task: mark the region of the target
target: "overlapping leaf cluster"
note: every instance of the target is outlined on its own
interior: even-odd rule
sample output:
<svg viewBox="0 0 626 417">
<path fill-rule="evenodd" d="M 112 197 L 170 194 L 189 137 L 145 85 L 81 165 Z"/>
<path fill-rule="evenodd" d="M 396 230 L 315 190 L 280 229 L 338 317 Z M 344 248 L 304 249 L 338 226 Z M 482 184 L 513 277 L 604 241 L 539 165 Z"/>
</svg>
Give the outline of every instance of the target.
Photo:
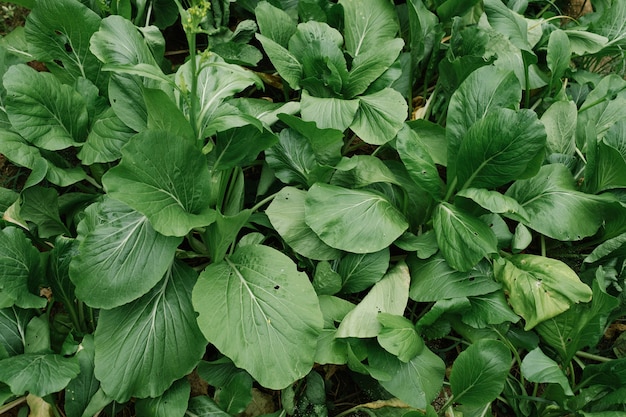
<svg viewBox="0 0 626 417">
<path fill-rule="evenodd" d="M 339 366 L 375 386 L 375 401 L 349 410 L 397 414 L 441 415 L 453 410 L 476 416 L 501 409 L 519 416 L 561 415 L 608 416 L 623 414 L 625 356 L 618 340 L 603 351 L 599 344 L 607 327 L 624 314 L 626 146 L 626 80 L 615 74 L 626 35 L 626 2 L 605 0 L 594 2 L 597 11 L 574 23 L 556 16 L 550 2 L 542 9 L 527 1 L 410 0 L 397 6 L 385 0 L 238 2 L 119 1 L 100 5 L 76 0 L 36 0 L 25 26 L 0 40 L 0 152 L 25 174 L 19 189 L 0 188 L 0 398 L 3 404 L 28 393 L 29 404 L 63 398 L 65 416 L 113 415 L 131 401 L 138 416 L 236 415 L 252 401 L 253 384 L 281 393 L 282 413 L 326 415 L 333 406 L 326 398 L 327 384 L 315 364 Z M 166 57 L 165 29 L 180 15 L 190 49 L 186 62 L 174 66 Z M 215 389 L 215 396 L 190 396 L 189 373 L 194 372 Z M 232 11 L 242 14 L 235 28 L 228 24 Z M 43 63 L 48 71 L 32 69 L 31 62 Z M 445 353 L 456 343 L 458 356 Z"/>
</svg>

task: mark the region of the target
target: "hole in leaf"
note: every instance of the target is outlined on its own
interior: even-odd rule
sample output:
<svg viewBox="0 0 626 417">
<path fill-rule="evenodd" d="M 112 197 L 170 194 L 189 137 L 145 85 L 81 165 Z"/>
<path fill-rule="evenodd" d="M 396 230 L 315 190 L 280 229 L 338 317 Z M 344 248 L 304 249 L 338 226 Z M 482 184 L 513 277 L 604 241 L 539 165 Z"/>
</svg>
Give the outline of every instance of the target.
<svg viewBox="0 0 626 417">
<path fill-rule="evenodd" d="M 73 52 L 73 50 L 70 44 L 68 43 L 70 42 L 66 42 L 64 45 L 66 52 Z"/>
<path fill-rule="evenodd" d="M 276 290 L 277 290 L 281 287 L 279 285 L 275 285 L 274 288 Z"/>
</svg>

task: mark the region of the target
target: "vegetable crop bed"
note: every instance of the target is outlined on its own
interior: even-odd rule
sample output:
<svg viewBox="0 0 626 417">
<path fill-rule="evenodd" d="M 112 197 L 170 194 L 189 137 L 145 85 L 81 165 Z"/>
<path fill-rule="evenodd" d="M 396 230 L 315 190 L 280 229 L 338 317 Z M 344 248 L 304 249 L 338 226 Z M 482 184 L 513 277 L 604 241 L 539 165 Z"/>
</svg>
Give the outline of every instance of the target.
<svg viewBox="0 0 626 417">
<path fill-rule="evenodd" d="M 625 257 L 626 253 L 626 1 L 560 2 L 536 0 L 272 0 L 18 0 L 25 9 L 2 3 L 7 33 L 0 40 L 0 402 L 0 415 L 193 417 L 262 416 L 553 416 L 614 417 L 626 415 Z M 24 25 L 7 24 L 29 9 Z"/>
</svg>

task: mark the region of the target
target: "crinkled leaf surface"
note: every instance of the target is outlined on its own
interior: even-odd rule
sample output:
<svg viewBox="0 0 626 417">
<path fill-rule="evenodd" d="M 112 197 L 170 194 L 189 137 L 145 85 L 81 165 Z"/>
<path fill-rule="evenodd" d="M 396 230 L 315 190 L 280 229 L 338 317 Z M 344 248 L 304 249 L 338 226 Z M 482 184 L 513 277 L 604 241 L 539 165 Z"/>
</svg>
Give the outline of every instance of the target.
<svg viewBox="0 0 626 417">
<path fill-rule="evenodd" d="M 85 140 L 87 131 L 88 115 L 85 102 L 82 96 L 69 85 L 62 84 L 50 73 L 38 72 L 25 65 L 13 65 L 4 75 L 4 85 L 7 91 L 6 106 L 6 111 L 13 128 L 22 136 L 35 146 L 49 150 L 58 150 L 67 148 Z"/>
<path fill-rule="evenodd" d="M 384 197 L 369 191 L 354 190 L 318 183 L 309 188 L 305 204 L 305 221 L 318 236 L 328 245 L 335 248 L 355 253 L 367 253 L 376 252 L 388 246 L 406 230 L 408 225 L 403 215 Z"/>
<path fill-rule="evenodd" d="M 8 227 L 0 231 L 0 293 L 12 301 L 15 306 L 26 308 L 43 308 L 46 304 L 46 300 L 35 295 L 34 291 L 37 289 L 37 285 L 43 274 L 43 267 L 39 252 L 27 238 L 22 230 L 12 227 Z"/>
<path fill-rule="evenodd" d="M 248 371 L 262 386 L 274 389 L 282 389 L 308 373 L 313 365 L 317 339 L 323 323 L 316 294 L 306 274 L 299 272 L 291 259 L 273 248 L 257 245 L 247 245 L 241 247 L 221 262 L 209 265 L 201 274 L 193 292 L 193 307 L 199 312 L 198 323 L 205 337 L 238 366 Z"/>
<path fill-rule="evenodd" d="M 549 237 L 563 241 L 575 241 L 594 234 L 603 221 L 603 213 L 608 201 L 597 196 L 577 191 L 573 177 L 567 168 L 560 164 L 544 165 L 535 177 L 525 180 L 519 180 L 510 187 L 506 194 L 519 202 L 526 211 L 528 216 L 527 226 Z"/>
<path fill-rule="evenodd" d="M 505 381 L 510 369 L 511 354 L 507 346 L 498 340 L 483 339 L 474 343 L 459 355 L 453 365 L 450 377 L 450 386 L 457 402 L 469 406 L 476 407 L 483 406 L 494 400 L 503 390 Z"/>
<path fill-rule="evenodd" d="M 539 153 L 543 154 L 546 141 L 546 135 L 544 126 L 537 118 L 536 113 L 527 109 L 516 111 L 504 108 L 500 108 L 492 111 L 469 128 L 459 148 L 457 164 L 457 176 L 462 189 L 471 186 L 477 188 L 495 188 L 519 178 L 527 177 L 535 173 L 538 168 L 532 163 Z"/>
<path fill-rule="evenodd" d="M 305 208 L 306 192 L 292 187 L 284 187 L 275 197 L 270 205 L 265 211 L 272 225 L 290 247 L 298 253 L 309 258 L 317 260 L 330 260 L 339 258 L 341 253 L 338 249 L 333 248 L 324 243 L 305 222 Z"/>
<path fill-rule="evenodd" d="M 592 292 L 565 263 L 557 260 L 535 255 L 520 254 L 498 260 L 494 265 L 494 270 L 497 278 L 503 285 L 509 296 L 509 301 L 514 311 L 526 320 L 525 330 L 531 329 L 540 323 L 566 311 L 573 305 L 580 302 L 587 302 L 591 300 Z"/>
<path fill-rule="evenodd" d="M 139 299 L 111 310 L 101 310 L 95 334 L 95 374 L 106 394 L 119 402 L 125 402 L 131 397 L 143 398 L 160 396 L 175 381 L 190 373 L 200 360 L 206 348 L 206 342 L 198 327 L 191 300 L 191 292 L 197 274 L 190 268 L 181 263 L 174 263 L 161 282 L 148 293 Z M 158 379 L 154 376 L 158 371 Z"/>
<path fill-rule="evenodd" d="M 108 171 L 103 178 L 104 187 L 110 196 L 124 202 L 146 216 L 156 231 L 168 236 L 185 236 L 192 228 L 205 226 L 213 222 L 217 213 L 208 206 L 211 178 L 206 159 L 199 149 L 192 143 L 168 132 L 158 131 L 145 131 L 134 136 L 122 150 L 122 159 L 120 164 Z"/>
<path fill-rule="evenodd" d="M 336 337 L 342 338 L 351 337 L 365 338 L 378 336 L 383 327 L 377 318 L 379 313 L 387 313 L 397 315 L 402 315 L 406 306 L 408 298 L 410 276 L 408 268 L 404 262 L 400 262 L 392 269 L 378 282 L 372 287 L 368 293 L 354 309 L 349 312 L 341 322 L 338 329 Z"/>
<path fill-rule="evenodd" d="M 97 203 L 86 210 L 86 218 L 78 228 L 80 244 L 78 255 L 73 258 L 70 265 L 70 276 L 76 287 L 76 293 L 79 298 L 92 307 L 111 308 L 120 306 L 138 298 L 146 293 L 161 280 L 174 258 L 175 249 L 181 242 L 181 238 L 164 236 L 155 231 L 145 216 L 119 201 L 106 197 L 102 202 Z"/>
<path fill-rule="evenodd" d="M 101 72 L 101 64 L 98 60 L 89 50 L 91 36 L 99 29 L 101 18 L 97 14 L 81 2 L 73 0 L 43 0 L 38 2 L 29 15 L 25 27 L 25 31 L 30 53 L 38 60 L 44 62 L 55 74 L 74 79 L 82 77 L 89 79 L 104 92 L 108 78 L 105 73 Z"/>
<path fill-rule="evenodd" d="M 460 271 L 468 271 L 472 268 L 484 257 L 488 254 L 497 252 L 497 239 L 492 229 L 481 220 L 446 202 L 442 202 L 435 209 L 433 221 L 436 238 L 443 256 L 451 267 Z"/>
<path fill-rule="evenodd" d="M 71 380 L 79 374 L 79 366 L 75 358 L 67 358 L 54 354 L 37 354 L 31 353 L 11 357 L 0 361 L 0 380 L 8 384 L 15 395 L 21 395 L 27 392 L 42 397 L 63 390 Z"/>
<path fill-rule="evenodd" d="M 566 395 L 570 396 L 574 395 L 567 378 L 563 371 L 555 361 L 550 358 L 538 347 L 528 353 L 524 358 L 521 364 L 521 371 L 526 379 L 531 382 L 540 383 L 555 383 L 561 386 Z"/>
<path fill-rule="evenodd" d="M 500 285 L 494 281 L 491 268 L 482 262 L 466 272 L 461 272 L 451 268 L 441 255 L 437 255 L 424 260 L 409 255 L 407 262 L 411 271 L 411 280 L 410 295 L 411 299 L 421 302 L 433 302 L 444 299 L 450 299 L 460 297 L 467 297 L 486 294 L 499 289 Z"/>
<path fill-rule="evenodd" d="M 380 145 L 392 140 L 402 127 L 408 111 L 408 106 L 402 95 L 396 90 L 390 88 L 386 88 L 375 93 L 362 96 L 358 99 L 359 106 L 354 119 L 350 127 L 362 140 L 369 144 Z"/>
</svg>

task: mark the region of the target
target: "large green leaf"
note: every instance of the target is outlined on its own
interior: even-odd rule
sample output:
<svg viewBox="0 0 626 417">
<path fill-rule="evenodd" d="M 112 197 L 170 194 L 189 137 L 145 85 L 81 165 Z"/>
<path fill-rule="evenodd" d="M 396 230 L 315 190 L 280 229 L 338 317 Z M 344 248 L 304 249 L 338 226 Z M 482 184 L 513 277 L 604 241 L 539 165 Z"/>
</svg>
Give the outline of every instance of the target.
<svg viewBox="0 0 626 417">
<path fill-rule="evenodd" d="M 122 159 L 119 165 L 108 171 L 103 178 L 103 184 L 109 195 L 124 202 L 146 216 L 156 231 L 168 236 L 185 236 L 192 228 L 205 226 L 213 222 L 216 214 L 207 204 L 210 199 L 210 189 L 211 177 L 205 157 L 194 144 L 168 132 L 158 131 L 145 131 L 134 136 L 122 150 Z"/>
<path fill-rule="evenodd" d="M 310 188 L 305 203 L 305 221 L 318 236 L 328 245 L 335 248 L 355 253 L 367 253 L 376 252 L 388 246 L 406 230 L 408 225 L 404 217 L 387 199 L 380 195 L 369 191 L 353 190 L 340 187 L 317 183 Z"/>
<path fill-rule="evenodd" d="M 454 362 L 450 376 L 450 386 L 456 402 L 469 406 L 476 407 L 483 406 L 494 400 L 502 392 L 511 364 L 511 354 L 506 345 L 497 340 L 483 339 L 474 343 L 459 355 Z"/>
<path fill-rule="evenodd" d="M 470 186 L 477 188 L 495 188 L 519 178 L 527 177 L 535 173 L 538 169 L 533 162 L 539 154 L 543 154 L 546 140 L 546 134 L 542 123 L 538 120 L 535 112 L 528 110 L 514 111 L 503 107 L 492 111 L 469 128 L 459 148 L 457 159 L 457 176 L 461 190 Z"/>
<path fill-rule="evenodd" d="M 328 128 L 344 131 L 352 124 L 359 109 L 360 103 L 359 99 L 347 100 L 339 98 L 329 98 L 315 97 L 303 91 L 301 99 L 301 113 L 302 119 L 306 121 L 315 122 L 319 128 L 327 129 Z"/>
<path fill-rule="evenodd" d="M 592 292 L 565 263 L 557 260 L 535 255 L 520 254 L 501 259 L 494 263 L 494 270 L 497 278 L 503 285 L 509 296 L 509 301 L 514 311 L 526 320 L 525 330 L 531 329 L 540 323 L 556 316 L 566 311 L 573 305 L 580 302 L 587 302 L 591 300 Z"/>
<path fill-rule="evenodd" d="M 352 98 L 366 91 L 367 88 L 390 67 L 398 57 L 404 45 L 403 39 L 396 38 L 386 41 L 378 47 L 367 51 L 358 55 L 353 61 L 349 74 L 348 82 L 342 92 L 346 98 Z"/>
<path fill-rule="evenodd" d="M 109 108 L 94 122 L 85 142 L 79 151 L 78 156 L 85 165 L 91 165 L 95 163 L 100 163 L 113 162 L 121 157 L 121 149 L 135 133 L 117 116 L 113 108 Z"/>
<path fill-rule="evenodd" d="M 559 85 L 561 78 L 569 68 L 572 57 L 572 49 L 568 35 L 565 31 L 558 29 L 550 34 L 548 43 L 546 61 L 551 74 L 550 86 L 553 88 Z M 575 126 L 575 124 L 570 124 L 570 128 Z"/>
<path fill-rule="evenodd" d="M 101 64 L 98 60 L 89 50 L 89 41 L 92 35 L 98 30 L 101 19 L 98 15 L 81 2 L 74 0 L 40 0 L 28 16 L 25 28 L 26 37 L 29 47 L 29 51 L 35 59 L 46 63 L 47 67 L 57 75 L 73 80 L 83 77 L 92 81 L 102 92 L 106 91 L 106 83 L 108 78 L 105 73 L 101 72 Z"/>
<path fill-rule="evenodd" d="M 100 384 L 95 378 L 94 373 L 94 361 L 95 349 L 93 335 L 89 334 L 84 336 L 78 351 L 75 356 L 77 359 L 80 369 L 80 373 L 68 383 L 65 393 L 65 411 L 68 417 L 81 417 L 99 388 Z"/>
<path fill-rule="evenodd" d="M 95 374 L 106 394 L 119 402 L 125 402 L 131 397 L 143 398 L 160 396 L 175 381 L 190 373 L 200 360 L 205 351 L 206 342 L 196 324 L 196 316 L 191 301 L 191 293 L 196 274 L 192 269 L 181 263 L 174 263 L 161 282 L 148 293 L 139 299 L 111 310 L 101 310 L 95 334 Z M 158 378 L 154 377 L 158 370 Z"/>
<path fill-rule="evenodd" d="M 86 217 L 78 228 L 80 244 L 77 255 L 71 260 L 69 274 L 76 287 L 76 293 L 79 299 L 93 307 L 104 308 L 117 307 L 136 299 L 145 294 L 161 279 L 173 261 L 175 249 L 181 242 L 180 238 L 163 236 L 154 230 L 146 217 L 122 203 L 107 197 L 101 202 L 86 209 Z"/>
<path fill-rule="evenodd" d="M 550 106 L 542 115 L 541 120 L 545 127 L 547 136 L 547 148 L 548 154 L 553 153 L 557 153 L 567 155 L 573 155 L 576 148 L 575 138 L 577 114 L 577 109 L 574 101 L 557 101 Z"/>
<path fill-rule="evenodd" d="M 483 188 L 465 188 L 457 193 L 457 197 L 470 200 L 492 213 L 500 214 L 509 218 L 516 220 L 524 220 L 528 218 L 526 211 L 517 201 L 512 198 L 495 191 L 487 190 Z"/>
<path fill-rule="evenodd" d="M 423 348 L 420 353 L 415 356 L 409 361 L 405 363 L 396 359 L 397 365 L 394 369 L 390 380 L 380 381 L 381 385 L 389 392 L 407 404 L 420 409 L 425 409 L 437 396 L 440 392 L 442 386 L 445 373 L 445 363 L 440 357 L 427 348 Z"/>
<path fill-rule="evenodd" d="M 38 235 L 43 238 L 64 234 L 69 237 L 70 232 L 60 219 L 57 191 L 51 188 L 47 188 L 35 186 L 27 189 L 22 192 L 21 197 L 22 204 L 20 208 L 20 216 L 26 220 L 35 223 Z"/>
<path fill-rule="evenodd" d="M 567 378 L 563 371 L 555 361 L 550 358 L 538 347 L 526 354 L 522 362 L 520 370 L 528 381 L 538 383 L 554 383 L 558 384 L 562 387 L 565 394 L 570 396 L 574 395 Z"/>
<path fill-rule="evenodd" d="M 189 400 L 191 390 L 189 381 L 185 378 L 177 381 L 162 395 L 156 398 L 139 399 L 134 407 L 138 415 L 154 417 L 181 417 L 185 416 Z"/>
<path fill-rule="evenodd" d="M 577 351 L 587 346 L 595 346 L 603 336 L 609 316 L 619 305 L 619 300 L 605 292 L 596 278 L 593 284 L 593 297 L 591 303 L 579 304 L 574 305 L 567 311 L 538 325 L 536 330 L 545 342 L 556 350 L 562 359 L 562 363 L 569 363 Z"/>
<path fill-rule="evenodd" d="M 263 386 L 273 389 L 283 389 L 309 372 L 313 364 L 318 335 L 322 327 L 322 317 L 315 292 L 306 274 L 297 271 L 296 265 L 286 256 L 272 248 L 258 245 L 247 245 L 241 247 L 221 262 L 209 265 L 201 274 L 193 292 L 193 302 L 195 309 L 199 312 L 198 323 L 206 338 L 239 367 L 245 369 Z"/>
<path fill-rule="evenodd" d="M 211 168 L 213 170 L 224 170 L 247 164 L 253 162 L 257 157 L 260 152 L 272 146 L 277 142 L 277 138 L 271 131 L 252 125 L 241 126 L 217 133 L 215 141 L 215 146 L 214 150 L 216 161 Z"/>
<path fill-rule="evenodd" d="M 254 73 L 239 66 L 227 63 L 216 54 L 212 54 L 205 58 L 198 57 L 196 64 L 198 68 L 196 97 L 198 98 L 196 120 L 197 124 L 195 128 L 198 134 L 203 134 L 202 138 L 214 134 L 215 129 L 211 129 L 210 125 L 219 114 L 220 107 L 225 100 L 240 92 L 251 85 L 262 86 L 261 80 Z M 183 92 L 192 85 L 191 62 L 187 63 L 180 67 L 175 76 L 176 83 Z"/>
<path fill-rule="evenodd" d="M 345 39 L 346 48 L 350 55 L 354 58 L 373 49 L 376 50 L 386 41 L 394 38 L 398 34 L 399 27 L 395 10 L 392 3 L 386 1 L 368 0 L 356 1 L 358 0 L 342 0 L 338 3 L 343 6 L 344 11 Z"/>
<path fill-rule="evenodd" d="M 364 142 L 376 145 L 381 145 L 388 142 L 394 138 L 403 125 L 405 119 L 407 118 L 408 106 L 402 95 L 396 90 L 390 88 L 386 88 L 375 93 L 362 96 L 359 96 L 359 106 L 354 119 L 350 127 Z"/>
<path fill-rule="evenodd" d="M 604 219 L 603 213 L 608 203 L 606 199 L 577 191 L 573 177 L 567 168 L 560 164 L 544 165 L 535 177 L 525 180 L 516 181 L 505 194 L 517 200 L 526 211 L 529 220 L 523 223 L 540 233 L 552 238 L 564 241 L 576 241 L 595 234 Z"/>
<path fill-rule="evenodd" d="M 307 122 L 297 117 L 286 114 L 279 114 L 278 118 L 283 122 L 306 138 L 310 144 L 313 152 L 318 163 L 324 165 L 335 165 L 342 159 L 342 149 L 344 145 L 343 138 L 343 132 L 335 129 L 321 129 L 313 122 Z"/>
<path fill-rule="evenodd" d="M 15 356 L 24 353 L 25 337 L 25 333 L 27 324 L 33 316 L 33 310 L 27 309 L 22 309 L 15 307 L 0 309 L 0 347 L 10 356 Z"/>
<path fill-rule="evenodd" d="M 48 173 L 49 166 L 49 162 L 41 156 L 40 150 L 34 146 L 31 146 L 26 140 L 16 133 L 6 130 L 0 130 L 0 153 L 16 165 L 30 169 L 31 172 L 25 183 L 25 188 L 35 185 L 42 181 Z"/>
<path fill-rule="evenodd" d="M 33 145 L 49 150 L 58 150 L 67 148 L 85 140 L 87 131 L 88 115 L 85 102 L 82 96 L 70 86 L 62 84 L 50 73 L 38 72 L 25 65 L 16 65 L 9 68 L 3 78 L 5 87 L 7 91 L 6 110 L 13 128 Z"/>
<path fill-rule="evenodd" d="M 266 1 L 260 1 L 254 10 L 260 33 L 265 37 L 271 40 L 281 46 L 286 48 L 291 37 L 296 31 L 296 22 L 286 12 L 279 8 L 274 6 Z"/>
<path fill-rule="evenodd" d="M 260 42 L 273 65 L 281 76 L 289 85 L 293 89 L 300 89 L 300 82 L 303 70 L 302 65 L 294 55 L 284 47 L 271 39 L 260 34 L 257 34 L 256 37 Z"/>
<path fill-rule="evenodd" d="M 330 260 L 339 258 L 341 252 L 325 244 L 311 229 L 305 222 L 305 208 L 306 192 L 292 187 L 284 187 L 275 197 L 270 205 L 265 211 L 272 225 L 290 247 L 298 253 L 309 258 L 317 260 Z"/>
<path fill-rule="evenodd" d="M 498 108 L 517 108 L 521 99 L 521 86 L 513 72 L 500 70 L 492 66 L 485 66 L 471 73 L 463 82 L 451 97 L 448 109 L 446 128 L 446 136 L 448 140 L 448 158 L 449 176 L 455 174 L 457 159 L 457 154 L 462 141 L 472 125 L 483 118 L 491 111 Z"/>
<path fill-rule="evenodd" d="M 407 266 L 404 262 L 400 262 L 372 287 L 368 293 L 354 309 L 350 311 L 340 323 L 336 337 L 341 338 L 354 337 L 365 338 L 378 336 L 384 326 L 377 319 L 379 313 L 387 313 L 395 315 L 402 315 L 406 306 L 408 299 L 410 275 Z"/>
<path fill-rule="evenodd" d="M 13 305 L 24 308 L 43 308 L 46 304 L 46 299 L 37 296 L 39 281 L 43 275 L 42 263 L 39 252 L 27 238 L 22 230 L 12 227 L 8 227 L 0 231 L 0 294 L 13 302 Z"/>
<path fill-rule="evenodd" d="M 442 198 L 443 184 L 434 161 L 429 152 L 427 144 L 418 133 L 405 125 L 398 133 L 396 144 L 397 151 L 411 178 L 418 186 L 429 194 L 434 198 Z"/>
<path fill-rule="evenodd" d="M 377 282 L 383 277 L 389 266 L 390 254 L 389 248 L 385 248 L 377 252 L 362 254 L 348 253 L 341 259 L 336 269 L 342 280 L 341 292 L 345 293 L 354 293 L 362 291 L 370 287 Z"/>
<path fill-rule="evenodd" d="M 396 356 L 403 362 L 409 361 L 422 351 L 424 344 L 422 340 L 416 331 L 412 322 L 400 315 L 395 315 L 387 313 L 379 313 L 377 318 L 383 327 L 376 338 L 381 346 L 390 353 Z"/>
<path fill-rule="evenodd" d="M 62 356 L 54 354 L 39 354 L 31 353 L 11 357 L 0 361 L 0 380 L 8 384 L 15 395 L 21 395 L 28 391 L 31 394 L 41 397 L 63 390 L 71 380 L 79 374 L 79 366 L 75 358 L 66 358 Z"/>
<path fill-rule="evenodd" d="M 490 25 L 496 30 L 503 34 L 518 48 L 527 50 L 531 50 L 533 46 L 529 42 L 529 30 L 527 20 L 522 16 L 505 6 L 501 0 L 484 0 L 485 11 Z"/>
<path fill-rule="evenodd" d="M 415 256 L 408 256 L 407 262 L 411 271 L 410 299 L 420 302 L 434 302 L 440 300 L 481 295 L 490 293 L 500 288 L 499 284 L 493 280 L 493 273 L 490 267 L 484 263 L 480 263 L 473 268 L 466 272 L 460 272 L 451 268 L 442 256 L 437 255 L 425 260 L 419 259 Z"/>
<path fill-rule="evenodd" d="M 433 223 L 438 244 L 443 256 L 452 268 L 465 272 L 470 270 L 486 255 L 497 252 L 497 239 L 492 229 L 483 221 L 448 203 L 443 202 L 435 208 Z"/>
</svg>

